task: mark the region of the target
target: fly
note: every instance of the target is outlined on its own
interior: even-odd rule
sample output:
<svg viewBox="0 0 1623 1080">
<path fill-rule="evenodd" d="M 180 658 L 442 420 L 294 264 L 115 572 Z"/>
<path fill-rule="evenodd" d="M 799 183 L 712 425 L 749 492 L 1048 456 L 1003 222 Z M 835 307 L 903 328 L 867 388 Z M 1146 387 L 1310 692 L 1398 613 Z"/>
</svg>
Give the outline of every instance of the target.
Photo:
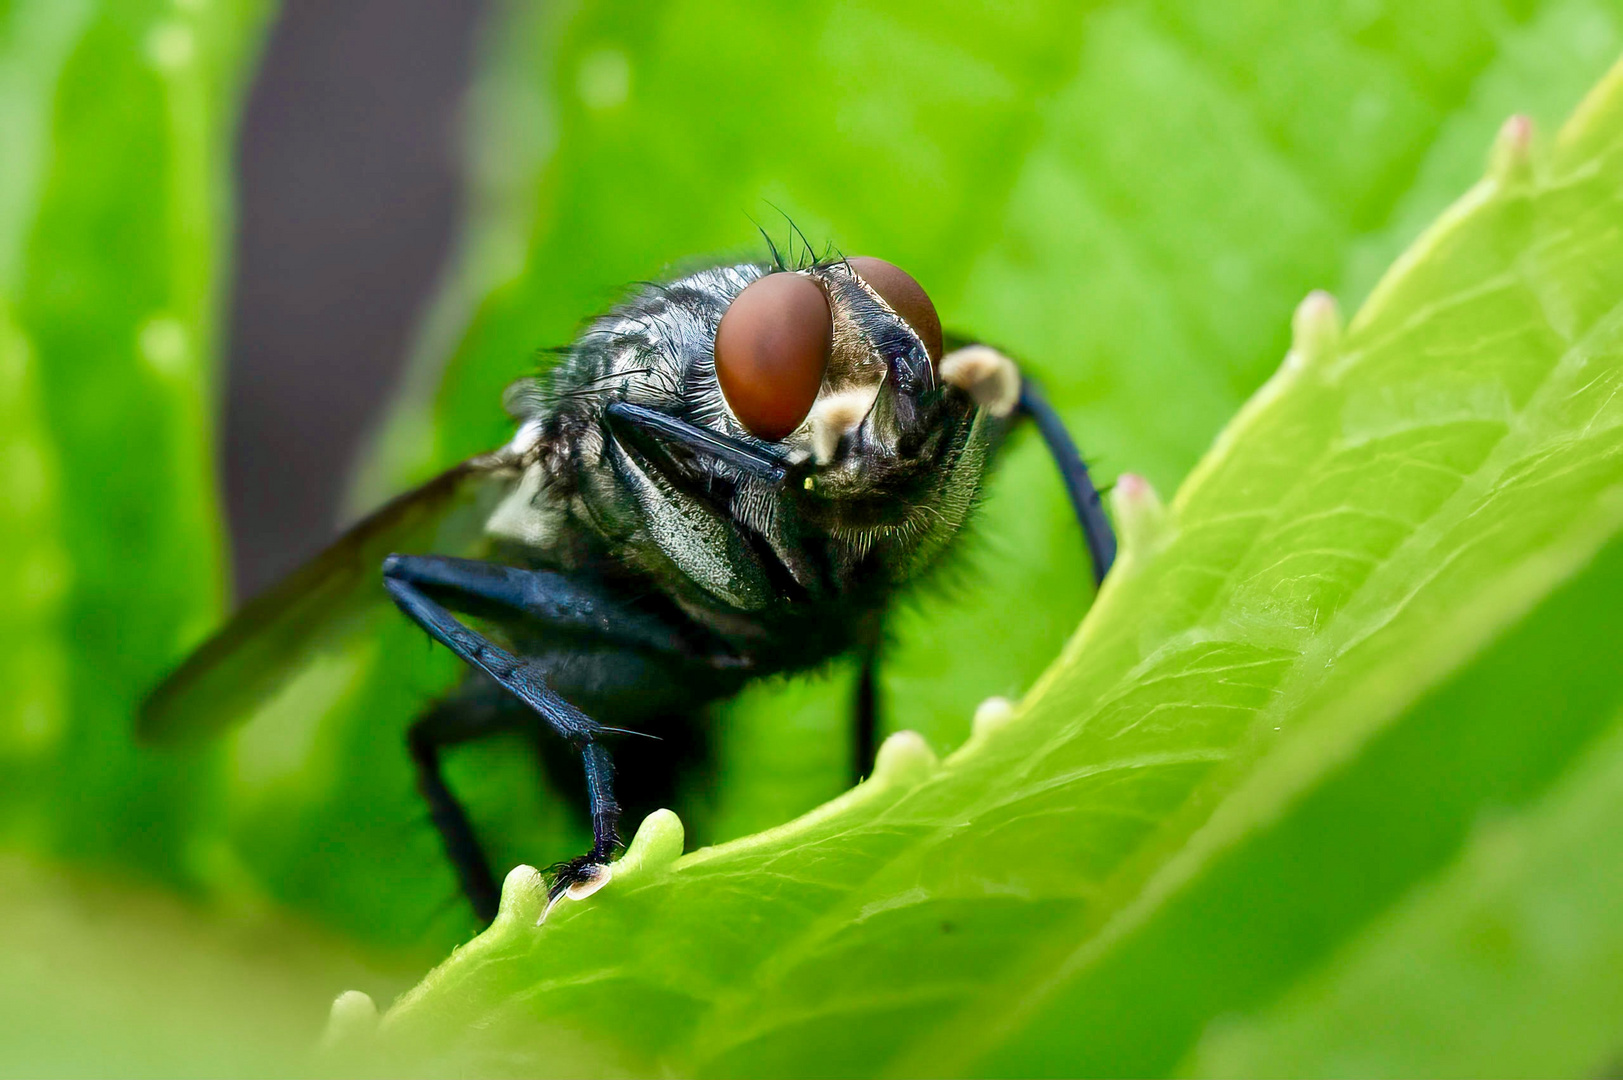
<svg viewBox="0 0 1623 1080">
<path fill-rule="evenodd" d="M 1006 355 L 975 343 L 947 351 L 934 305 L 912 276 L 879 258 L 845 258 L 796 268 L 748 263 L 718 266 L 639 291 L 584 332 L 550 374 L 509 391 L 517 432 L 506 446 L 463 463 L 374 512 L 306 566 L 245 607 L 147 698 L 138 720 L 139 735 L 158 742 L 208 734 L 248 715 L 355 621 L 352 616 L 384 597 L 468 666 L 463 683 L 416 718 L 406 738 L 419 786 L 461 885 L 480 920 L 496 915 L 498 882 L 461 804 L 442 778 L 441 754 L 456 744 L 515 729 L 559 738 L 580 757 L 594 839 L 588 852 L 553 867 L 551 894 L 588 892 L 608 880 L 621 818 L 608 739 L 616 734 L 665 731 L 762 676 L 810 669 L 855 650 L 864 660 L 856 714 L 856 770 L 867 769 L 875 744 L 874 676 L 880 616 L 895 594 L 938 559 L 966 522 L 997 446 L 1017 418 L 1032 419 L 1061 472 L 1099 581 L 1114 559 L 1115 540 L 1083 461 L 1055 412 Z"/>
</svg>

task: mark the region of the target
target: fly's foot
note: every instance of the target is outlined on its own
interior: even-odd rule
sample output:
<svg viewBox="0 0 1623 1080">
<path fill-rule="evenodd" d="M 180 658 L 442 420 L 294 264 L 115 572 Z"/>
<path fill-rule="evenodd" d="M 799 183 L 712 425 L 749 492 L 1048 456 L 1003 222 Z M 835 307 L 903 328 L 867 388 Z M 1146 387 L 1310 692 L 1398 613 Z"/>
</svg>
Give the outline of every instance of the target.
<svg viewBox="0 0 1623 1080">
<path fill-rule="evenodd" d="M 568 861 L 556 864 L 550 870 L 552 881 L 548 891 L 548 901 L 537 921 L 537 925 L 543 924 L 554 907 L 564 899 L 583 900 L 599 890 L 611 880 L 612 868 L 605 853 L 595 848 L 592 852 Z"/>
<path fill-rule="evenodd" d="M 612 870 L 606 853 L 594 851 L 574 859 L 556 864 L 550 870 L 552 880 L 548 891 L 550 900 L 554 902 L 565 897 L 574 900 L 582 900 L 599 890 L 611 880 Z"/>
</svg>

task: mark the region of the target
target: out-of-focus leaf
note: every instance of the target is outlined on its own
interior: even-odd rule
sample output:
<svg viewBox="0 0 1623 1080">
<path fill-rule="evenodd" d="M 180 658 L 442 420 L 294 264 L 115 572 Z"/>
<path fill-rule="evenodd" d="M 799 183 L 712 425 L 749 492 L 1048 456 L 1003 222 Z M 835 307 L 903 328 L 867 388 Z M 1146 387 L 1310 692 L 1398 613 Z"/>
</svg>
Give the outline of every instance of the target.
<svg viewBox="0 0 1623 1080">
<path fill-rule="evenodd" d="M 1614 1073 L 1623 1044 L 1623 987 L 1616 975 L 1623 961 L 1623 832 L 1623 733 L 1614 720 L 1612 732 L 1527 814 L 1487 819 L 1456 862 L 1344 946 L 1324 968 L 1253 1019 L 1216 1026 L 1201 1044 L 1191 1066 L 1198 1074 L 1231 1076 L 1606 1075 Z"/>
<path fill-rule="evenodd" d="M 241 76 L 266 13 L 259 0 L 182 4 L 156 0 L 55 0 L 0 5 L 0 287 L 0 485 L 4 485 L 0 553 L 8 605 L 0 650 L 5 692 L 0 708 L 0 816 L 8 841 L 64 855 L 113 857 L 149 873 L 184 879 L 200 871 L 211 845 L 191 835 L 194 818 L 206 812 L 213 771 L 207 762 L 163 759 L 137 751 L 132 742 L 131 704 L 217 616 L 221 592 L 219 540 L 210 461 L 217 276 L 228 197 L 224 175 Z"/>
<path fill-rule="evenodd" d="M 218 757 L 182 759 L 141 751 L 132 744 L 133 703 L 219 614 L 222 578 L 211 461 L 218 284 L 230 202 L 226 171 L 241 85 L 269 10 L 260 0 L 15 0 L 0 3 L 0 598 L 0 1009 L 5 1076 L 283 1073 L 301 1066 L 328 997 L 348 980 L 389 985 L 337 942 L 295 931 L 262 908 L 228 921 L 149 888 L 151 877 L 194 888 L 201 878 L 218 885 L 230 871 L 213 817 Z"/>
<path fill-rule="evenodd" d="M 1310 287 L 1340 287 L 1351 300 L 1480 169 L 1482 147 L 1509 111 L 1559 119 L 1623 46 L 1623 14 L 1599 0 L 1329 7 L 1109 3 L 990 10 L 934 5 L 776 4 L 724 11 L 696 2 L 566 8 L 514 0 L 502 5 L 474 112 L 475 224 L 423 342 L 409 392 L 367 477 L 371 495 L 506 438 L 500 390 L 633 282 L 697 254 L 763 254 L 753 219 L 784 241 L 786 212 L 814 241 L 897 260 L 929 287 L 947 323 L 1012 348 L 1045 382 L 1104 476 L 1133 469 L 1171 488 L 1285 348 L 1287 313 Z M 452 668 L 428 670 L 420 634 L 396 633 L 356 665 L 318 743 L 321 765 L 310 778 L 237 793 L 240 851 L 279 895 L 386 941 L 466 932 L 398 745 L 415 700 L 442 687 Z M 963 741 L 974 705 L 988 695 L 1018 696 L 1052 658 L 1090 600 L 1082 548 L 1051 466 L 1027 435 L 1012 444 L 960 559 L 896 615 L 883 676 L 886 727 L 917 729 L 942 750 Z M 683 810 L 697 840 L 743 835 L 835 795 L 848 781 L 844 674 L 732 705 L 717 722 L 723 775 L 694 777 Z M 498 865 L 566 857 L 580 844 L 579 806 L 549 791 L 544 822 L 514 802 L 537 799 L 535 767 L 519 756 L 468 750 L 464 786 Z M 820 751 L 786 778 L 771 771 L 799 745 Z M 405 863 L 414 873 L 385 893 L 370 886 Z M 793 712 L 793 733 L 770 737 L 780 715 Z"/>
<path fill-rule="evenodd" d="M 1222 435 L 1164 515 L 1140 483 L 1124 486 L 1117 504 L 1128 546 L 1082 630 L 1016 716 L 986 723 L 940 767 L 915 735 L 893 739 L 871 784 L 787 827 L 675 860 L 679 836 L 668 817 L 646 824 L 616 881 L 583 903 L 564 903 L 537 929 L 543 898 L 533 877 L 514 872 L 497 925 L 449 960 L 384 1020 L 385 1046 L 406 1060 L 506 1074 L 547 1071 L 545 1031 L 563 1030 L 607 1048 L 603 1066 L 697 1074 L 1158 1074 L 1172 1069 L 1214 1017 L 1267 1004 L 1417 883 L 1449 868 L 1484 810 L 1534 805 L 1615 721 L 1623 696 L 1611 664 L 1623 575 L 1623 68 L 1604 80 L 1546 153 L 1532 153 L 1525 121 L 1505 124 L 1488 174 L 1395 263 L 1344 335 L 1326 297 L 1303 302 L 1287 362 Z M 1609 1017 L 1597 1000 L 1591 1031 Z"/>
<path fill-rule="evenodd" d="M 165 893 L 87 873 L 45 869 L 27 859 L 0 857 L 0 951 L 5 959 L 0 995 L 5 1045 L 0 1077 L 71 1076 L 283 1076 L 307 1074 L 329 1000 L 347 981 L 386 989 L 392 982 L 355 957 L 344 943 L 265 918 L 248 923 L 202 912 Z"/>
</svg>

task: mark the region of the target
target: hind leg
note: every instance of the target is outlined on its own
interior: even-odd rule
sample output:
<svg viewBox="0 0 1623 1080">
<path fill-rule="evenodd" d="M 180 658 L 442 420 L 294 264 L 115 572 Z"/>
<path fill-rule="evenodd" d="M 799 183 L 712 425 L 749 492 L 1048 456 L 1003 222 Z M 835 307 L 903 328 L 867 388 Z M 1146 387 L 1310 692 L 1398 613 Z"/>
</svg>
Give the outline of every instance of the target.
<svg viewBox="0 0 1623 1080">
<path fill-rule="evenodd" d="M 487 923 L 495 918 L 500 898 L 499 885 L 463 807 L 443 778 L 441 755 L 443 750 L 514 728 L 513 710 L 465 691 L 434 704 L 410 726 L 407 738 L 408 749 L 416 770 L 417 784 L 462 889 L 479 919 Z"/>
<path fill-rule="evenodd" d="M 878 697 L 878 675 L 879 653 L 876 645 L 865 649 L 861 655 L 859 672 L 854 695 L 852 719 L 852 784 L 861 782 L 873 768 L 880 725 Z"/>
</svg>

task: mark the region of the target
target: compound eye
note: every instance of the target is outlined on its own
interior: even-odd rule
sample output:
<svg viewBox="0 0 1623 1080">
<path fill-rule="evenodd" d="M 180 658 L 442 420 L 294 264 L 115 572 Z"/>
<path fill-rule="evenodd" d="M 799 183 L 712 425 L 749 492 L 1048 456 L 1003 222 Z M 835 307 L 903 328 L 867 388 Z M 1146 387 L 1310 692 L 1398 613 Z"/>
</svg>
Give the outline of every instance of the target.
<svg viewBox="0 0 1623 1080">
<path fill-rule="evenodd" d="M 873 257 L 854 257 L 847 260 L 850 267 L 908 324 L 923 343 L 932 361 L 939 361 L 943 350 L 943 338 L 940 321 L 933 304 L 926 293 L 914 278 L 893 264 Z"/>
<path fill-rule="evenodd" d="M 742 290 L 727 309 L 718 326 L 714 346 L 717 377 L 725 399 L 739 421 L 757 438 L 778 442 L 798 427 L 808 414 L 818 394 L 832 351 L 832 315 L 822 287 L 804 275 L 779 271 L 756 280 Z"/>
</svg>

